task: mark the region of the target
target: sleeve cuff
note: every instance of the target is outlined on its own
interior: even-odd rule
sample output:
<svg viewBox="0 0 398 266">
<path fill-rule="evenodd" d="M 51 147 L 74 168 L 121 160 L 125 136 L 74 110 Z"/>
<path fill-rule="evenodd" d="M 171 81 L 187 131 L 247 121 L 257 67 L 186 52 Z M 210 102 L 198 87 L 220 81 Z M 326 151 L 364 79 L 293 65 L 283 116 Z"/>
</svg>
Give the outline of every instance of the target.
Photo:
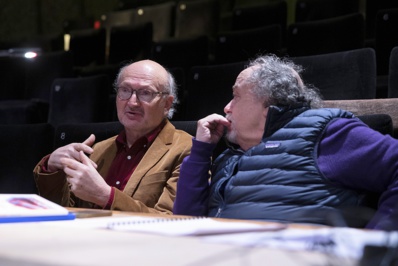
<svg viewBox="0 0 398 266">
<path fill-rule="evenodd" d="M 52 172 L 48 171 L 48 161 L 51 154 L 46 155 L 44 158 L 43 158 L 39 164 L 40 165 L 40 169 L 42 173 L 50 173 Z"/>
<path fill-rule="evenodd" d="M 214 150 L 216 146 L 216 144 L 214 144 L 203 142 L 196 140 L 196 138 L 192 138 L 192 146 L 190 156 L 191 160 L 199 162 L 207 162 L 212 155 Z"/>
<path fill-rule="evenodd" d="M 113 204 L 115 192 L 115 188 L 113 187 L 111 187 L 111 191 L 107 204 L 106 203 L 105 209 L 111 209 L 112 204 Z"/>
</svg>

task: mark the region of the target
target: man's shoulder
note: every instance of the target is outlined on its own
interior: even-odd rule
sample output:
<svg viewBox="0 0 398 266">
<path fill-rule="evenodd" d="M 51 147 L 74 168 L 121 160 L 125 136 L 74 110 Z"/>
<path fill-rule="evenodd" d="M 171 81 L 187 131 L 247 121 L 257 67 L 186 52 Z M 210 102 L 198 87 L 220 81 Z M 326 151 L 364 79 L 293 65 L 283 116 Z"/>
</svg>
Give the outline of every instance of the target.
<svg viewBox="0 0 398 266">
<path fill-rule="evenodd" d="M 192 135 L 190 135 L 187 131 L 177 128 L 169 121 L 168 121 L 163 129 L 160 133 L 159 136 L 162 138 L 172 138 L 173 140 L 173 142 L 178 141 L 183 142 L 187 142 L 191 143 L 192 139 Z"/>
<path fill-rule="evenodd" d="M 349 118 L 353 117 L 353 114 L 350 112 L 343 109 L 337 108 L 329 108 L 326 107 L 322 108 L 317 108 L 309 109 L 302 113 L 301 115 L 304 116 L 318 116 L 320 115 L 330 117 L 328 116 L 338 117 Z"/>
<path fill-rule="evenodd" d="M 187 140 L 191 141 L 193 136 L 186 132 L 186 131 L 178 129 L 175 129 L 175 133 L 176 137 L 181 138 L 179 139 Z"/>
<path fill-rule="evenodd" d="M 172 133 L 171 137 L 168 142 L 167 140 L 165 143 L 169 143 L 173 145 L 175 147 L 180 146 L 184 148 L 193 146 L 192 145 L 192 136 L 183 130 L 178 129 L 174 129 L 171 133 Z"/>
</svg>

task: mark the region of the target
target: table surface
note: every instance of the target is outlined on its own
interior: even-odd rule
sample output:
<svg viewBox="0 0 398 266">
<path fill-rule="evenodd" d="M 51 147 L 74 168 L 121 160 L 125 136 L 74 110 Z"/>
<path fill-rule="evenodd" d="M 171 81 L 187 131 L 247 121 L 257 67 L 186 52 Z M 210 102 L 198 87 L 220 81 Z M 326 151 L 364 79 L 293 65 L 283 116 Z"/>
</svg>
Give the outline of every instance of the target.
<svg viewBox="0 0 398 266">
<path fill-rule="evenodd" d="M 290 251 L 273 248 L 257 247 L 247 247 L 235 245 L 215 243 L 207 241 L 202 237 L 174 237 L 149 234 L 117 231 L 104 229 L 86 228 L 72 226 L 81 219 L 61 222 L 71 226 L 61 226 L 55 222 L 18 223 L 0 224 L 0 265 L 47 265 L 132 265 L 188 265 L 192 266 L 207 265 L 249 266 L 257 265 L 355 265 L 354 261 L 345 261 L 337 264 L 336 259 L 322 253 L 302 251 Z M 114 212 L 108 219 L 116 217 L 135 215 L 143 216 L 145 214 Z M 305 228 L 305 225 L 289 225 L 295 228 Z"/>
</svg>

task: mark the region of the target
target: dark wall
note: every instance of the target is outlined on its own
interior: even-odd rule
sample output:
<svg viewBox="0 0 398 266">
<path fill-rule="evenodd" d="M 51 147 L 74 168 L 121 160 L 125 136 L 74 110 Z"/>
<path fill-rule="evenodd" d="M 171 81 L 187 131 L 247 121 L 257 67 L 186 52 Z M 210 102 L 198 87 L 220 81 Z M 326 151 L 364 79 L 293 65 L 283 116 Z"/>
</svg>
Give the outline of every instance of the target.
<svg viewBox="0 0 398 266">
<path fill-rule="evenodd" d="M 83 20 L 88 18 L 93 19 L 100 19 L 101 15 L 118 8 L 120 1 L 116 0 L 25 0 L 0 0 L 0 43 L 3 47 L 0 47 L 0 49 L 6 46 L 4 43 L 17 43 L 23 41 L 27 41 L 40 38 L 51 37 L 62 34 L 64 29 L 63 25 L 66 20 L 78 21 Z"/>
</svg>

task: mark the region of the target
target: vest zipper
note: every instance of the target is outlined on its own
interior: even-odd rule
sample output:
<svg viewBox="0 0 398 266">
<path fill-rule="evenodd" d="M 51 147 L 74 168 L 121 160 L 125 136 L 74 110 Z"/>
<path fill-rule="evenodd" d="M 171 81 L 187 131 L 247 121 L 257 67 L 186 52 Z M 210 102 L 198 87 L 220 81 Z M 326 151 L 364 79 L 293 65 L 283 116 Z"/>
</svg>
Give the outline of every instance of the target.
<svg viewBox="0 0 398 266">
<path fill-rule="evenodd" d="M 223 208 L 219 207 L 215 216 L 217 218 L 220 216 L 222 209 Z"/>
</svg>

